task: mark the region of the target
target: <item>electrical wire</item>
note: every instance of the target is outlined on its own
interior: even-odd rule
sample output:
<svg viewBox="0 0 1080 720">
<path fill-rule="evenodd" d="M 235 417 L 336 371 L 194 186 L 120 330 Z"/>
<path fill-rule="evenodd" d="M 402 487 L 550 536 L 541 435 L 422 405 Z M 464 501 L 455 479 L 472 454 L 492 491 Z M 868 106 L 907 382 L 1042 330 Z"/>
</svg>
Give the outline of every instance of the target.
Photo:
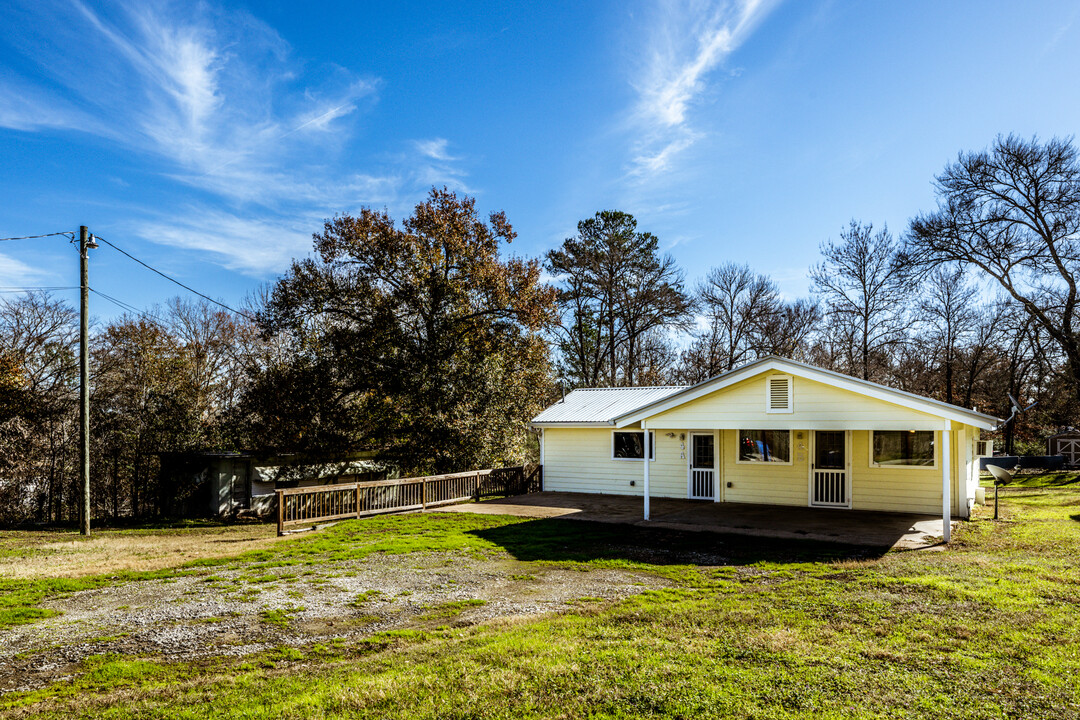
<svg viewBox="0 0 1080 720">
<path fill-rule="evenodd" d="M 164 325 L 156 318 L 148 313 L 130 304 L 92 288 L 88 288 L 90 292 L 126 311 L 140 317 L 150 323 L 162 330 L 168 332 L 168 328 Z"/>
<path fill-rule="evenodd" d="M 245 312 L 237 310 L 209 296 L 202 293 L 159 270 L 132 255 L 101 236 L 94 234 L 93 238 L 106 244 L 132 260 L 173 283 L 204 299 L 229 311 L 242 316 L 251 321 L 255 321 L 254 317 Z"/>
<path fill-rule="evenodd" d="M 38 235 L 0 238 L 0 242 L 5 241 L 32 239 L 42 238 L 62 235 L 68 237 L 73 240 L 75 233 L 70 231 L 60 231 L 62 232 L 57 232 Z"/>
</svg>

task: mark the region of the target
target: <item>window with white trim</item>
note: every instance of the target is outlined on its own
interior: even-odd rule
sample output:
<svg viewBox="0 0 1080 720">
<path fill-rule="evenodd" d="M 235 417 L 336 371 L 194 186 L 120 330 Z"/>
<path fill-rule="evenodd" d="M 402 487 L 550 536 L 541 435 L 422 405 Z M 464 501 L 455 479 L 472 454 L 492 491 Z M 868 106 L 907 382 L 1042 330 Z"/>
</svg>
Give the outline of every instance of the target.
<svg viewBox="0 0 1080 720">
<path fill-rule="evenodd" d="M 771 375 L 766 377 L 766 413 L 793 413 L 793 380 L 791 375 Z"/>
<path fill-rule="evenodd" d="M 872 431 L 872 450 L 871 463 L 877 467 L 933 467 L 935 463 L 935 433 L 931 431 Z"/>
<path fill-rule="evenodd" d="M 645 433 L 641 431 L 612 431 L 612 458 L 616 460 L 642 460 L 645 455 Z M 654 431 L 648 431 L 649 459 L 654 461 Z"/>
<path fill-rule="evenodd" d="M 739 430 L 738 463 L 758 462 L 787 464 L 791 462 L 791 430 Z"/>
</svg>

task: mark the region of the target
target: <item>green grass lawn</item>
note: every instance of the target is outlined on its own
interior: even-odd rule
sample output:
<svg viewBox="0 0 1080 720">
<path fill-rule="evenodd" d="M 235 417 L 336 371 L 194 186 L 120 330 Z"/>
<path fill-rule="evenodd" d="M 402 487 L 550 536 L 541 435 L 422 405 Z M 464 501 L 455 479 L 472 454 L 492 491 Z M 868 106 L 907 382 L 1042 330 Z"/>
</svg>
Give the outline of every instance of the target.
<svg viewBox="0 0 1080 720">
<path fill-rule="evenodd" d="M 948 550 L 865 554 L 830 545 L 666 532 L 561 521 L 460 514 L 394 516 L 342 523 L 327 531 L 274 544 L 232 559 L 208 559 L 172 572 L 205 572 L 205 564 L 228 564 L 258 577 L 267 567 L 361 559 L 372 554 L 439 550 L 470 555 L 506 554 L 538 568 L 553 564 L 589 571 L 606 567 L 633 568 L 662 575 L 674 585 L 620 602 L 580 602 L 573 611 L 536 619 L 385 633 L 352 642 L 283 648 L 252 657 L 164 665 L 150 657 L 98 656 L 84 662 L 80 674 L 62 685 L 0 699 L 4 714 L 15 716 L 119 718 L 315 718 L 348 717 L 433 718 L 631 718 L 1080 718 L 1080 485 L 1043 478 L 1005 492 L 1000 522 L 992 522 L 983 507 L 976 521 L 961 524 Z M 720 565 L 699 566 L 687 561 L 704 549 L 726 558 Z"/>
</svg>

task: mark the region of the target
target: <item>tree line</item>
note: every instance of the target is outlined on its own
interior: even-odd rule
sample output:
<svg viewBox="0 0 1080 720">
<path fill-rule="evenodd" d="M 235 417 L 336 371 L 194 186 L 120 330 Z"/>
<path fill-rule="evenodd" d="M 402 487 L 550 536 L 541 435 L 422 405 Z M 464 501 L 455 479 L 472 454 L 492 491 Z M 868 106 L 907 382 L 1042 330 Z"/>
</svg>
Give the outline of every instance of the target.
<svg viewBox="0 0 1080 720">
<path fill-rule="evenodd" d="M 857 219 L 821 245 L 821 258 L 808 271 L 810 295 L 789 299 L 766 271 L 731 262 L 706 270 L 693 285 L 656 238 L 625 212 L 603 211 L 578 223 L 576 233 L 540 258 L 519 258 L 508 252 L 516 233 L 502 212 L 480 217 L 473 199 L 435 188 L 402 222 L 371 208 L 330 219 L 314 237 L 314 252 L 248 300 L 241 315 L 178 297 L 148 313 L 130 314 L 94 328 L 91 357 L 92 491 L 96 516 L 169 515 L 188 488 L 162 473 L 162 453 L 228 448 L 271 454 L 324 455 L 364 449 L 403 473 L 432 473 L 527 461 L 537 452 L 527 421 L 558 394 L 558 388 L 696 383 L 764 356 L 779 355 L 1007 418 L 1010 395 L 1038 406 L 1005 428 L 1000 439 L 1008 450 L 1040 452 L 1045 434 L 1076 423 L 1080 397 L 1080 330 L 1077 326 L 1080 213 L 1080 162 L 1071 140 L 1028 140 L 1007 136 L 982 151 L 962 153 L 935 180 L 937 208 L 917 215 L 900 235 Z M 71 305 L 46 294 L 34 293 L 0 299 L 0 521 L 65 521 L 74 517 L 77 476 L 77 316 Z"/>
</svg>

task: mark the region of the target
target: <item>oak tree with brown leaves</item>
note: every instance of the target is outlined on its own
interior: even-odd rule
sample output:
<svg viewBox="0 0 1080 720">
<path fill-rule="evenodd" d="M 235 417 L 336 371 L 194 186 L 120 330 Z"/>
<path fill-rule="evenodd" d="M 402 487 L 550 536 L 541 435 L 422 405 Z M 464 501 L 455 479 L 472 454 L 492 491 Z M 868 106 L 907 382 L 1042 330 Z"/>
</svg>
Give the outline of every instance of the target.
<svg viewBox="0 0 1080 720">
<path fill-rule="evenodd" d="M 554 320 L 554 290 L 541 283 L 538 261 L 500 257 L 500 250 L 516 236 L 504 213 L 491 213 L 486 222 L 479 217 L 473 198 L 435 188 L 399 226 L 386 211 L 366 210 L 329 219 L 315 238 L 315 257 L 296 262 L 276 286 L 261 319 L 267 332 L 291 335 L 295 354 L 290 368 L 279 368 L 280 380 L 298 372 L 308 383 L 322 386 L 317 396 L 291 396 L 288 415 L 275 418 L 267 403 L 262 408 L 260 437 L 276 439 L 280 450 L 324 450 L 332 446 L 367 446 L 406 472 L 442 472 L 525 461 L 528 419 L 540 410 L 548 392 L 548 351 L 541 334 Z M 263 390 L 289 392 L 278 381 Z"/>
</svg>

